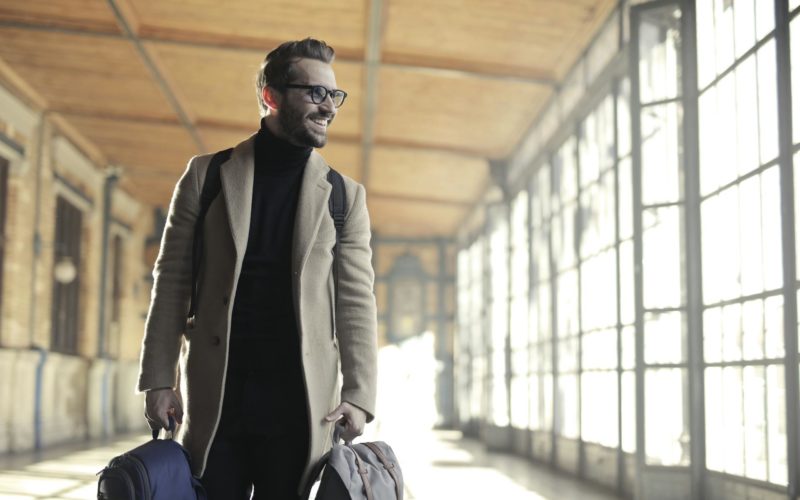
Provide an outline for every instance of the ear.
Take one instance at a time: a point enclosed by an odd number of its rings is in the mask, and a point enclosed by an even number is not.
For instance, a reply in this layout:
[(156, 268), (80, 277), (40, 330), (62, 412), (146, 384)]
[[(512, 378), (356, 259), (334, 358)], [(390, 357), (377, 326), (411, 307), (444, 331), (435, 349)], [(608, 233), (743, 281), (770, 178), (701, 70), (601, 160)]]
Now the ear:
[(264, 102), (267, 107), (273, 110), (276, 110), (280, 108), (281, 94), (274, 89), (267, 86), (262, 89), (262, 97)]

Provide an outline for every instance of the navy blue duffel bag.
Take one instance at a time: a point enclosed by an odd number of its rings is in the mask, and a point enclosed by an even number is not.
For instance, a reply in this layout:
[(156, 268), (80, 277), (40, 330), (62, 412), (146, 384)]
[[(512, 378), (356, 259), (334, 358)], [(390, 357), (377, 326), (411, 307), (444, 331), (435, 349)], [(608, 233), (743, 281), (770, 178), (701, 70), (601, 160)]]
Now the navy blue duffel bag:
[[(158, 440), (158, 430), (153, 430), (153, 440), (114, 458), (99, 474), (97, 500), (206, 500), (206, 494), (200, 482), (192, 475), (188, 452), (179, 444), (171, 439)], [(170, 417), (170, 429), (174, 429), (174, 423)]]

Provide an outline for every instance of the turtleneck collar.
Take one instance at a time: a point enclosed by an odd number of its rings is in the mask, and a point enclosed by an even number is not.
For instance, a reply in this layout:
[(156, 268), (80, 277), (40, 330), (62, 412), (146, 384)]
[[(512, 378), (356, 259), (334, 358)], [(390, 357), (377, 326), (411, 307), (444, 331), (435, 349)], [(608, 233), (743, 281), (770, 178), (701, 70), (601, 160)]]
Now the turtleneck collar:
[(305, 165), (312, 151), (312, 147), (298, 146), (293, 144), (277, 136), (267, 127), (265, 118), (262, 118), (260, 127), (255, 140), (255, 162), (257, 167), (264, 169), (269, 172), (279, 173), (289, 171)]

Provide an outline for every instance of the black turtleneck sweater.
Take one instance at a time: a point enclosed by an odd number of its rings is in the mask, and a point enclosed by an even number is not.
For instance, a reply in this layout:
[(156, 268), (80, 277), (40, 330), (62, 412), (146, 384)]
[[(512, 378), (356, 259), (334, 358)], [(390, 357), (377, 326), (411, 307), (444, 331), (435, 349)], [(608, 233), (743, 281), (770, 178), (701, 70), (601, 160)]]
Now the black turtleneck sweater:
[(305, 395), (292, 290), (291, 257), (294, 221), (301, 183), (311, 148), (295, 146), (276, 136), (267, 128), (263, 121), (255, 140), (255, 165), (249, 235), (233, 308), (226, 392), (223, 407), (223, 428), (246, 432), (269, 433), (286, 426), (285, 417), (296, 420), (299, 411), (305, 411)]

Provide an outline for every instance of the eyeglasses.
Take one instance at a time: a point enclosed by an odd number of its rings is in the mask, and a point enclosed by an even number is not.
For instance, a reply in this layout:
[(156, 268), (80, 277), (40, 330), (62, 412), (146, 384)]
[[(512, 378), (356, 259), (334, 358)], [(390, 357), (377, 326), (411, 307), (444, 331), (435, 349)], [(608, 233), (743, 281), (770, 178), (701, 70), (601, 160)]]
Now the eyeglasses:
[(343, 104), (347, 95), (345, 91), (338, 89), (329, 90), (323, 86), (317, 85), (286, 84), (282, 87), (289, 88), (305, 89), (309, 90), (308, 94), (310, 95), (313, 103), (320, 104), (325, 101), (329, 94), (335, 107), (338, 108)]

